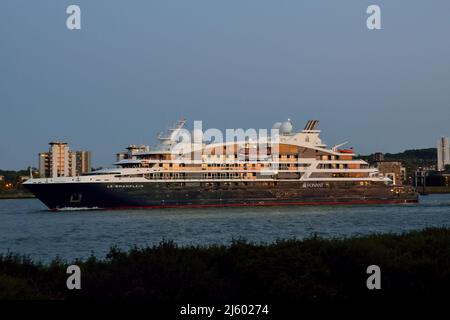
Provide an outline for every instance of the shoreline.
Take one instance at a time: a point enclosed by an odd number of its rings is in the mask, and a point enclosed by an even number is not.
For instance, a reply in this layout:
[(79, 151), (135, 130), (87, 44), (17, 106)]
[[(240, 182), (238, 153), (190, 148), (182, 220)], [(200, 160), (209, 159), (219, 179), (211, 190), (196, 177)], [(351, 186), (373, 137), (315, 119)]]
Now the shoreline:
[(20, 194), (0, 194), (0, 200), (7, 200), (24, 199), (35, 199), (36, 197), (32, 194), (26, 194), (22, 193)]
[(417, 187), (416, 191), (420, 193), (431, 194), (450, 194), (450, 187), (440, 186), (429, 186), (424, 188), (422, 187)]

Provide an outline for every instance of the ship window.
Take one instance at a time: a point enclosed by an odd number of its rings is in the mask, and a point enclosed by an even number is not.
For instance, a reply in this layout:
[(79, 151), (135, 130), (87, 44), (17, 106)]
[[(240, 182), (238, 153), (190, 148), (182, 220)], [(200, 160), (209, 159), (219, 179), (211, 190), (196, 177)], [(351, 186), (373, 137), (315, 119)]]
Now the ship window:
[(118, 175), (114, 177), (123, 178), (138, 178), (143, 177), (143, 174), (134, 174), (130, 175)]

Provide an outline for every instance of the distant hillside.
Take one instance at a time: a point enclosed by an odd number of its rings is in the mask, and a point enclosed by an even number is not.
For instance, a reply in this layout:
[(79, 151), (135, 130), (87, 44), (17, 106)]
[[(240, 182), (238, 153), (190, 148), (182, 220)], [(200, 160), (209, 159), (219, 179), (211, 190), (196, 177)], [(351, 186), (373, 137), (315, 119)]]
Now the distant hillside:
[[(436, 148), (427, 148), (425, 149), (418, 149), (406, 150), (402, 152), (398, 153), (385, 153), (383, 157), (387, 160), (391, 160), (408, 161), (406, 160), (417, 162), (430, 162), (435, 163), (437, 158), (437, 152)], [(359, 158), (367, 160), (371, 160), (374, 154), (369, 155), (360, 155)]]
[[(419, 167), (427, 167), (436, 165), (437, 155), (437, 148), (426, 148), (424, 149), (420, 149), (406, 150), (400, 153), (388, 153), (384, 154), (384, 160), (394, 160), (402, 162), (405, 167), (409, 173), (413, 172)], [(372, 163), (373, 159), (373, 154), (369, 155), (361, 155), (359, 158), (363, 159)]]
[(421, 149), (405, 150), (404, 152), (398, 153), (387, 153), (384, 155), (386, 160), (407, 160), (421, 162), (425, 163), (426, 162), (430, 162), (435, 163), (437, 158), (437, 149), (435, 148), (427, 148), (425, 149)]

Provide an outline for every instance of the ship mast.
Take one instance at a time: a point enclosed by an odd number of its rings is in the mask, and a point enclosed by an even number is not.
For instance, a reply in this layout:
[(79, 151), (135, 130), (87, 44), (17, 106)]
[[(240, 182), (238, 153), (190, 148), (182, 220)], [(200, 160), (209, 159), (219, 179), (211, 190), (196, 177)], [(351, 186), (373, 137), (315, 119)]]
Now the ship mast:
[(178, 120), (175, 124), (169, 127), (165, 132), (161, 132), (158, 134), (159, 146), (167, 150), (171, 150), (170, 149), (175, 141), (176, 143), (176, 138), (181, 129), (183, 128), (187, 120), (185, 118), (181, 118), (183, 119)]

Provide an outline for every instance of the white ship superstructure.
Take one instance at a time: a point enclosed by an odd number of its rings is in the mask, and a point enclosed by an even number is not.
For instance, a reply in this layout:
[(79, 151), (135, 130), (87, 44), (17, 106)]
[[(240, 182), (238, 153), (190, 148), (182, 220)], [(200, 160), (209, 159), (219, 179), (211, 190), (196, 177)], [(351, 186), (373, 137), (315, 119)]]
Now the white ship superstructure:
[[(110, 190), (134, 190), (143, 188), (148, 191), (148, 195), (142, 195), (144, 206), (196, 204), (201, 205), (210, 205), (268, 204), (285, 203), (318, 202), (330, 203), (350, 200), (367, 201), (389, 200), (401, 202), (403, 196), (414, 194), (410, 189), (389, 186), (392, 182), (375, 168), (371, 168), (365, 160), (355, 159), (356, 155), (352, 149), (342, 149), (343, 144), (328, 148), (321, 139), (317, 120), (309, 120), (302, 131), (294, 133), (291, 121), (276, 123), (272, 129), (277, 132), (275, 140), (272, 136), (256, 141), (248, 137), (242, 140), (216, 143), (206, 143), (203, 138), (183, 141), (184, 126), (186, 121), (182, 119), (165, 133), (158, 135), (159, 144), (148, 151), (135, 153), (129, 157), (115, 163), (115, 168), (103, 169), (78, 177), (65, 177), (46, 179), (31, 179), (25, 184), (29, 186), (43, 184), (101, 185)], [(81, 202), (84, 193), (80, 191), (72, 194), (67, 201), (71, 203), (70, 199)], [(130, 206), (139, 206), (135, 199)], [(123, 194), (116, 193), (124, 201)], [(199, 133), (194, 131), (191, 138)], [(355, 194), (345, 194), (354, 190)], [(188, 192), (184, 195), (183, 188)]]

